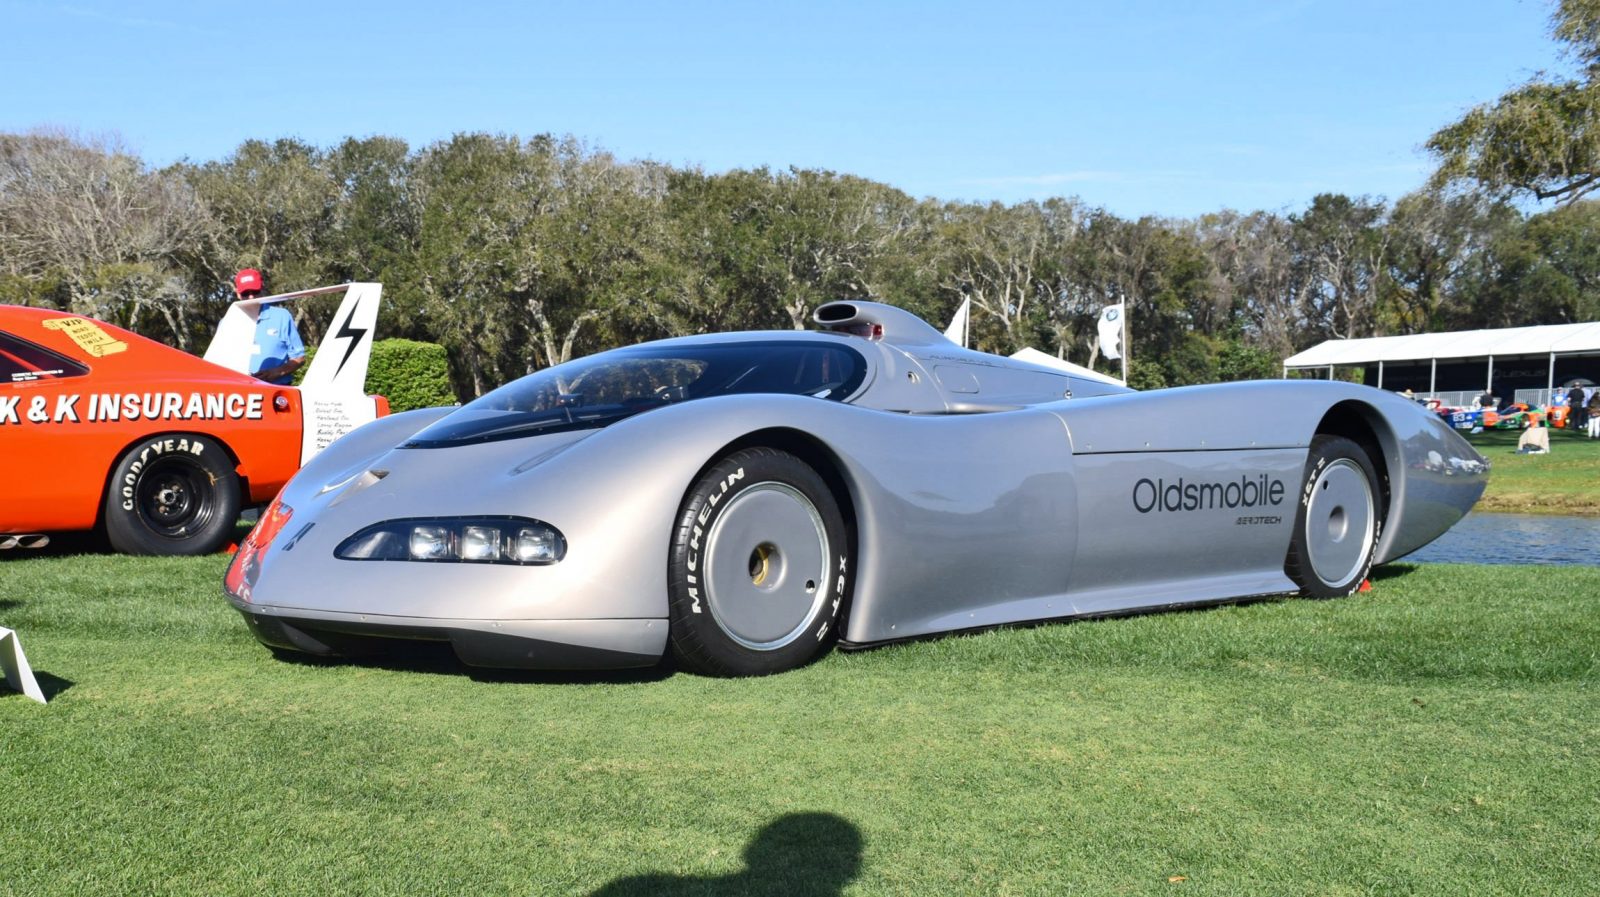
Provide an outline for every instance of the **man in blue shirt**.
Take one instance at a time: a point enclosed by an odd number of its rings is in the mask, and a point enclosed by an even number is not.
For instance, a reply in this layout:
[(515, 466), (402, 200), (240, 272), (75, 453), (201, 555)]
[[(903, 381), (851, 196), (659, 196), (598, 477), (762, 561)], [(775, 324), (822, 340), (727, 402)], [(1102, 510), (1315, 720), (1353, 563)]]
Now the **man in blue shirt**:
[[(250, 364), (251, 373), (258, 378), (274, 384), (285, 385), (292, 383), (292, 374), (305, 362), (305, 348), (290, 312), (279, 304), (261, 307), (258, 314)], [(261, 294), (263, 285), (261, 274), (255, 269), (245, 269), (238, 272), (234, 279), (234, 290), (239, 299), (255, 298)]]

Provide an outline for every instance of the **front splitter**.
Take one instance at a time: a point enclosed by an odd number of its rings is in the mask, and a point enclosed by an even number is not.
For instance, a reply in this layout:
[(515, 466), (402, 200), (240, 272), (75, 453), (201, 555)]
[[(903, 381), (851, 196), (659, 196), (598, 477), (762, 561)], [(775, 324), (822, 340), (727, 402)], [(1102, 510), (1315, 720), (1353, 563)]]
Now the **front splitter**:
[(367, 614), (267, 612), (248, 606), (238, 608), (254, 636), (266, 646), (326, 657), (382, 655), (386, 646), (401, 642), (446, 642), (465, 665), (506, 669), (571, 670), (620, 669), (652, 666), (660, 661), (666, 648), (667, 620), (661, 619), (549, 620), (483, 620), (395, 617)]

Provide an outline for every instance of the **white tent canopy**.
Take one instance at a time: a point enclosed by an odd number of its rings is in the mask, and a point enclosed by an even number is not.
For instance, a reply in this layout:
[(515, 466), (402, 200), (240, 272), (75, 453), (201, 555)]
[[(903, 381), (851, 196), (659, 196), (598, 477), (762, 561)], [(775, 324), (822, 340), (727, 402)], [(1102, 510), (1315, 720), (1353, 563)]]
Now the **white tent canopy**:
[(1485, 389), (1493, 389), (1495, 359), (1539, 357), (1547, 360), (1549, 373), (1546, 390), (1554, 386), (1557, 356), (1600, 355), (1600, 322), (1478, 330), (1345, 340), (1329, 340), (1284, 360), (1284, 370), (1328, 368), (1330, 378), (1335, 367), (1377, 365), (1377, 387), (1383, 386), (1385, 364), (1431, 364), (1429, 391), (1435, 391), (1439, 361), (1463, 361), (1484, 360), (1486, 364)]
[(1286, 359), (1283, 366), (1288, 369), (1298, 369), (1371, 364), (1381, 362), (1416, 362), (1519, 356), (1600, 353), (1600, 322), (1478, 330), (1345, 340), (1328, 340)]

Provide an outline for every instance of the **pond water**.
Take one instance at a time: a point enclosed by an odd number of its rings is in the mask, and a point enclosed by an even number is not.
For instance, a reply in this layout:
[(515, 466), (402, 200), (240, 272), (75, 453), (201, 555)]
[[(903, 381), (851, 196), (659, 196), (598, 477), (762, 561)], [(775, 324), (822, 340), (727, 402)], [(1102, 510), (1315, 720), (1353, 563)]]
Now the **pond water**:
[(1600, 565), (1600, 517), (1586, 517), (1481, 513), (1471, 513), (1436, 541), (1404, 558), (1402, 562), (1568, 565)]

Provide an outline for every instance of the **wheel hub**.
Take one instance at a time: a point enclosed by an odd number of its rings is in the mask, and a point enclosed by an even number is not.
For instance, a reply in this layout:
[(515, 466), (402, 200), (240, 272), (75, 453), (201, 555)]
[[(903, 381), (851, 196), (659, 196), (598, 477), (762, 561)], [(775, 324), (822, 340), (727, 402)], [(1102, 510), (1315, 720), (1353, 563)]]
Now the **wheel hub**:
[(199, 491), (191, 480), (187, 471), (179, 469), (151, 470), (137, 487), (140, 495), (139, 507), (148, 524), (165, 535), (172, 535), (183, 531), (203, 511)]
[(752, 584), (757, 587), (766, 586), (769, 582), (775, 585), (780, 577), (774, 571), (781, 570), (782, 556), (777, 547), (769, 543), (761, 543), (751, 553), (749, 567)]
[(775, 650), (791, 643), (804, 632), (826, 594), (818, 585), (824, 582), (831, 550), (820, 513), (802, 493), (787, 484), (767, 482), (753, 485), (731, 499), (708, 532), (705, 571), (708, 608), (722, 631), (739, 644), (755, 650)]

